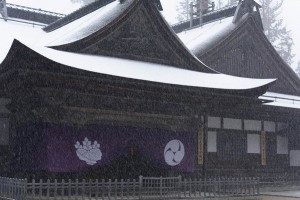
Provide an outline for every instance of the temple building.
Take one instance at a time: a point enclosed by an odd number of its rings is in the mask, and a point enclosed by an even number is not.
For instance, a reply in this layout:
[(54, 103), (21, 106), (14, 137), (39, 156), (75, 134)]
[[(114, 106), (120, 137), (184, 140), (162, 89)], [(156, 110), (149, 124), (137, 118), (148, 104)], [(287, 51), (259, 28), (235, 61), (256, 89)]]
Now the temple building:
[[(277, 77), (276, 81), (261, 98), (273, 100), (273, 102), (265, 104), (260, 108), (256, 109), (257, 114), (252, 114), (252, 123), (244, 119), (243, 125), (244, 139), (247, 137), (247, 148), (243, 147), (247, 154), (242, 155), (240, 150), (236, 149), (236, 153), (240, 155), (240, 161), (237, 161), (235, 169), (248, 172), (250, 166), (251, 172), (260, 171), (264, 173), (269, 170), (273, 173), (278, 171), (278, 174), (291, 171), (299, 165), (297, 156), (299, 147), (299, 107), (300, 83), (299, 78), (291, 68), (285, 63), (265, 36), (263, 31), (263, 27), (259, 10), (260, 6), (254, 1), (249, 0), (245, 0), (236, 5), (230, 6), (218, 12), (209, 13), (203, 16), (206, 23), (196, 25), (189, 28), (190, 22), (184, 22), (173, 27), (182, 41), (199, 59), (212, 68), (222, 73), (243, 77), (254, 78), (264, 78)], [(223, 135), (221, 126), (212, 125), (208, 128), (214, 131), (210, 132), (217, 142), (212, 143), (212, 147), (213, 151), (209, 151), (210, 147), (208, 146), (209, 169), (221, 171), (224, 167), (222, 160), (230, 160), (229, 164), (229, 171), (233, 171), (231, 162), (238, 159), (234, 156), (229, 155), (229, 158), (217, 156), (224, 153), (226, 141), (222, 141)], [(262, 137), (259, 138), (258, 132), (265, 132), (266, 152), (266, 164), (261, 159), (263, 153), (259, 143), (262, 145)], [(220, 121), (220, 116), (212, 116), (213, 122), (216, 118)], [(266, 122), (260, 122), (263, 117)], [(268, 126), (272, 124), (272, 130)], [(234, 133), (230, 135), (234, 138)], [(195, 18), (194, 21), (200, 21)], [(232, 144), (230, 148), (234, 148)], [(235, 8), (234, 12), (231, 11)]]
[[(41, 176), (52, 175), (65, 175), (72, 177), (134, 178), (140, 175), (147, 176), (169, 176), (179, 174), (186, 176), (232, 175), (233, 171), (239, 176), (265, 176), (275, 171), (279, 174), (297, 175), (300, 159), (299, 130), (300, 112), (300, 80), (281, 59), (263, 34), (259, 15), (258, 5), (246, 0), (240, 2), (233, 17), (206, 24), (201, 28), (194, 27), (177, 35), (160, 14), (162, 8), (160, 1), (136, 0), (104, 0), (97, 1), (54, 22), (43, 28), (32, 31), (36, 38), (24, 39), (21, 35), (10, 41), (0, 68), (1, 116), (1, 148), (5, 154), (0, 158), (8, 165), (2, 166), (1, 173), (24, 175), (33, 174)], [(2, 21), (0, 25), (10, 28), (9, 22)], [(221, 32), (211, 31), (206, 26), (215, 28)]]

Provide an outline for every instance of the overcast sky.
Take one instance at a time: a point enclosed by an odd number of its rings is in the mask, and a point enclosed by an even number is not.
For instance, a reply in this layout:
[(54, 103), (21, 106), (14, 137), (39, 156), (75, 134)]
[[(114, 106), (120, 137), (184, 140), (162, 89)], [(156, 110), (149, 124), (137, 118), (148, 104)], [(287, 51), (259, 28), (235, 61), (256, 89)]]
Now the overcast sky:
[[(300, 0), (284, 0), (284, 4), (282, 10), (282, 15), (284, 19), (284, 22), (289, 30), (290, 30), (294, 40), (295, 45), (294, 48), (294, 53), (296, 54), (292, 68), (296, 68), (298, 60), (300, 62), (300, 27), (299, 23), (300, 15)], [(70, 0), (53, 0), (49, 1), (43, 0), (7, 0), (7, 3), (12, 3), (36, 8), (40, 8), (46, 10), (67, 14), (79, 8), (81, 6), (78, 4), (72, 4)], [(179, 0), (161, 0), (164, 10), (163, 14), (170, 23), (176, 23), (176, 4)]]

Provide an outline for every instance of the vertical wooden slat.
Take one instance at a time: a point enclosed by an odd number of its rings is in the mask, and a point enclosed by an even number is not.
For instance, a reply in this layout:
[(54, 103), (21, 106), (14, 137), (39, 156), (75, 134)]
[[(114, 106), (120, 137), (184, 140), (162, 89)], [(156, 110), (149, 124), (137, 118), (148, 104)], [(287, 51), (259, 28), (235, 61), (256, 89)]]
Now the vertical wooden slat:
[(93, 180), (89, 179), (88, 188), (88, 199), (91, 200), (92, 192), (92, 181)]
[(137, 194), (136, 192), (139, 188), (139, 184), (137, 189), (137, 186), (136, 179), (133, 179), (133, 195), (134, 197), (137, 196), (139, 195), (139, 199), (141, 199), (140, 192), (138, 192), (138, 195)]
[(126, 184), (125, 188), (126, 186), (126, 197), (124, 198), (129, 199), (130, 193), (130, 188), (131, 184), (130, 186), (130, 181), (131, 180), (127, 179)]
[(105, 180), (103, 179), (102, 178), (101, 187), (101, 192), (102, 200), (104, 200), (105, 184)]
[(57, 200), (57, 195), (58, 197), (57, 191), (58, 187), (57, 189), (58, 185), (57, 184), (57, 179), (55, 179), (54, 182), (54, 200)]
[(28, 198), (27, 197), (28, 189), (27, 190), (28, 186), (28, 181), (26, 177), (24, 180), (24, 200)]
[(86, 184), (86, 180), (84, 179), (82, 180), (81, 189), (81, 194), (82, 200), (86, 199), (85, 198)]
[(78, 200), (79, 192), (79, 183), (77, 182), (79, 182), (77, 178), (75, 181), (75, 200)]
[(62, 179), (61, 184), (61, 198), (63, 199), (65, 195), (65, 181), (66, 180)]
[(38, 187), (39, 195), (40, 200), (42, 197), (43, 184), (43, 180), (41, 179), (40, 179)]
[(124, 190), (123, 192), (124, 188), (124, 181), (125, 180), (121, 179), (121, 199), (123, 200), (123, 194)]
[(186, 197), (187, 184), (186, 186), (187, 182), (186, 178), (184, 178), (183, 183), (183, 197)]
[(111, 193), (112, 189), (111, 186), (112, 188), (112, 183), (111, 179), (109, 179), (108, 186), (108, 196), (109, 200), (111, 199)]
[(71, 192), (72, 194), (72, 180), (70, 179), (68, 179), (68, 200), (70, 200), (72, 195)]
[(46, 188), (47, 186), (46, 191), (46, 196), (48, 200), (50, 196), (50, 181), (48, 178), (46, 182)]
[(33, 179), (32, 182), (32, 196), (35, 197), (35, 179)]
[(137, 189), (139, 189), (138, 193), (139, 195), (139, 199), (142, 199), (142, 195), (143, 183), (143, 177), (141, 176), (139, 176), (139, 188)]
[(97, 178), (95, 181), (95, 187), (94, 185), (95, 191), (94, 189), (95, 195), (95, 199), (98, 200), (99, 198), (99, 182)]

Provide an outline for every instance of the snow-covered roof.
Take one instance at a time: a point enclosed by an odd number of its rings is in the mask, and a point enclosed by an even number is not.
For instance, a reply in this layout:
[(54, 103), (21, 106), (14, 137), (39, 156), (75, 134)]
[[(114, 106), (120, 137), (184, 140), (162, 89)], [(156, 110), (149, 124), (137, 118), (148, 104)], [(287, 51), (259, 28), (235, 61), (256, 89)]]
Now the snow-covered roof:
[(70, 43), (84, 38), (94, 33), (103, 28), (114, 20), (122, 13), (132, 4), (133, 0), (126, 0), (123, 4), (118, 1), (114, 1), (86, 15), (55, 30), (46, 34), (46, 36), (42, 41), (45, 46), (57, 46)]
[(37, 9), (24, 6), (8, 3), (6, 4), (7, 8), (14, 8), (20, 10), (28, 11), (33, 13), (37, 13), (49, 15), (55, 16), (59, 18), (66, 16), (63, 14), (58, 13), (44, 10), (40, 9)]
[[(196, 87), (239, 90), (243, 90), (260, 87), (270, 83), (274, 81), (274, 79), (254, 79), (242, 78), (220, 74), (215, 74), (205, 73), (182, 69), (165, 65), (122, 59), (111, 57), (86, 55), (75, 53), (71, 53), (55, 50), (50, 48), (44, 47), (40, 41), (47, 34), (40, 27), (12, 21), (6, 22), (4, 20), (0, 22), (1, 29), (4, 30), (3, 35), (0, 39), (1, 48), (0, 53), (0, 63), (4, 59), (11, 46), (14, 37), (31, 48), (47, 58), (59, 63), (72, 67), (98, 73), (122, 77), (155, 82), (162, 83)], [(76, 26), (71, 23), (68, 27), (71, 32), (71, 27), (76, 28)]]
[[(8, 21), (0, 20), (0, 27), (1, 31), (0, 44), (1, 47), (0, 52), (0, 63), (1, 63), (7, 54), (14, 39), (17, 39), (29, 44), (32, 46), (36, 44), (38, 44), (39, 39), (45, 34), (42, 30), (42, 27), (24, 20), (15, 19), (9, 18)], [(16, 20), (17, 21), (12, 21), (12, 20)]]
[(197, 28), (189, 29), (177, 34), (178, 36), (181, 40), (188, 48), (190, 50), (197, 55), (198, 55), (204, 52), (211, 47), (215, 46), (215, 42), (219, 41), (223, 38), (225, 37), (237, 27), (237, 25), (233, 23), (232, 24), (233, 17), (228, 17), (228, 18), (217, 20), (219, 21), (212, 22), (204, 25)]
[(244, 90), (261, 87), (271, 83), (275, 79), (259, 79), (243, 78), (220, 74), (215, 74), (199, 72), (174, 67), (165, 65), (131, 60), (95, 55), (89, 55), (60, 51), (45, 47), (36, 47), (32, 49), (45, 57), (58, 63), (75, 68), (98, 73), (133, 79), (169, 84), (194, 87), (233, 90)]
[(289, 95), (277, 93), (271, 92), (266, 92), (265, 94), (260, 97), (259, 98), (263, 100), (268, 100), (273, 102), (266, 103), (263, 105), (272, 106), (282, 107), (291, 108), (300, 109), (300, 96)]

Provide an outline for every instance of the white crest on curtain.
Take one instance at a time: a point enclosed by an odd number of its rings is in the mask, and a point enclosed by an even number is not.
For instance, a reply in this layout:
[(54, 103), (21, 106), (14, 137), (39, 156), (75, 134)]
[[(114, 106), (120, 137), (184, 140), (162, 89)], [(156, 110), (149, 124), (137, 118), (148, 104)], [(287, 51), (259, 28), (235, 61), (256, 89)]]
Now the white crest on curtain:
[(165, 147), (164, 152), (165, 161), (168, 165), (172, 166), (176, 166), (176, 165), (180, 164), (184, 157), (185, 153), (184, 147), (183, 143), (179, 140), (170, 140)]
[(89, 165), (94, 165), (98, 162), (97, 161), (101, 160), (102, 156), (102, 153), (100, 149), (100, 144), (96, 141), (92, 144), (87, 137), (82, 141), (82, 145), (77, 141), (75, 145), (76, 151), (76, 153), (79, 159), (86, 162)]

